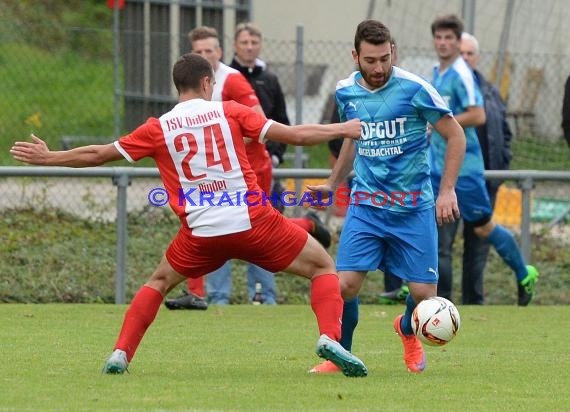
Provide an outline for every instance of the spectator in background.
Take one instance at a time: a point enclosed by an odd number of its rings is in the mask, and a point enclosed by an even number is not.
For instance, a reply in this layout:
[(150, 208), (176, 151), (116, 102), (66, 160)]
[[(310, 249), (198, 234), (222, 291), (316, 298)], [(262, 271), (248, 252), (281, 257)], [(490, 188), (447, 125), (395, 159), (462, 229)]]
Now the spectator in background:
[(570, 76), (568, 76), (565, 85), (563, 101), (562, 112), (562, 126), (564, 133), (564, 137), (570, 149)]
[[(486, 121), (481, 92), (471, 69), (461, 56), (460, 49), (463, 23), (456, 15), (447, 15), (435, 19), (431, 27), (434, 47), (440, 63), (434, 68), (432, 83), (448, 104), (459, 124), (464, 128), (467, 141), (466, 154), (457, 180), (456, 191), (462, 218), (466, 224), (471, 224), (474, 232), (481, 240), (490, 242), (504, 261), (514, 271), (518, 289), (518, 305), (527, 306), (533, 298), (535, 285), (538, 279), (538, 271), (532, 266), (526, 265), (512, 233), (493, 221), (491, 204), (484, 177), (485, 166), (476, 128), (484, 126)], [(452, 253), (455, 230), (445, 225), (438, 228), (439, 272), (438, 295), (452, 300)], [(430, 142), (430, 156), (432, 185), (435, 193), (439, 190), (441, 177), (444, 171), (446, 143), (437, 130), (432, 130)], [(503, 125), (499, 118), (498, 127), (502, 130)], [(501, 156), (505, 156), (501, 146)]]
[[(235, 54), (230, 66), (238, 71), (246, 78), (253, 88), (260, 102), (262, 108), (267, 118), (289, 125), (290, 123), (287, 113), (285, 100), (280, 83), (276, 75), (269, 70), (265, 62), (259, 58), (262, 47), (262, 32), (254, 23), (239, 23), (236, 28), (234, 39), (234, 50)], [(266, 146), (271, 158), (273, 166), (276, 167), (283, 163), (283, 157), (288, 145), (279, 142), (267, 141)]]
[[(485, 123), (477, 128), (477, 135), (483, 156), (484, 165), (486, 170), (507, 170), (512, 159), (511, 144), (512, 134), (506, 118), (506, 106), (500, 96), (499, 92), (483, 75), (477, 68), (480, 58), (480, 51), (477, 39), (469, 33), (463, 32), (461, 39), (460, 51), (462, 57), (472, 69), (483, 96), (486, 119)], [(489, 243), (476, 235), (472, 222), (463, 222), (463, 232), (464, 240), (462, 274), (462, 304), (469, 305), (480, 305), (484, 303), (483, 275), (490, 247)], [(498, 180), (487, 180), (486, 185), (492, 208), (494, 208), (498, 189), (502, 182)], [(445, 238), (450, 238), (452, 244), (459, 225), (459, 221), (445, 226)]]
[[(217, 101), (235, 100), (237, 102), (253, 108), (257, 113), (265, 113), (252, 86), (239, 71), (221, 62), (222, 52), (217, 31), (212, 27), (203, 26), (192, 30), (189, 34), (192, 51), (205, 57), (214, 68), (216, 81), (212, 100)], [(256, 174), (259, 185), (264, 192), (270, 193), (272, 181), (272, 162), (264, 144), (250, 139), (246, 145), (246, 152), (251, 166)], [(231, 262), (229, 261), (206, 277), (206, 288), (209, 302), (213, 304), (229, 304), (232, 286), (231, 277)], [(273, 274), (253, 264), (248, 264), (248, 294), (251, 301), (255, 293), (255, 281), (262, 283), (261, 298), (265, 304), (276, 304), (276, 293), (275, 282)], [(174, 299), (167, 299), (164, 304), (170, 309), (200, 309), (196, 295), (203, 296), (204, 282), (203, 278), (189, 278), (187, 282), (189, 293)], [(330, 245), (330, 233), (314, 213), (303, 218), (289, 219), (294, 223), (304, 229), (311, 234), (326, 248)]]

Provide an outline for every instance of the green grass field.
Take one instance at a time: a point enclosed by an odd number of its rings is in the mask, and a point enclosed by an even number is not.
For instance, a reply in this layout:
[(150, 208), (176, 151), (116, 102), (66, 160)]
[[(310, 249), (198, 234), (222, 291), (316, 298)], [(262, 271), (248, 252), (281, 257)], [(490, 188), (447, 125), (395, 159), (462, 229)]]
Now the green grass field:
[(318, 331), (309, 305), (212, 307), (206, 312), (170, 312), (162, 307), (130, 366), (130, 373), (120, 376), (101, 375), (100, 371), (115, 342), (125, 309), (123, 305), (0, 305), (2, 383), (0, 387), (0, 411), (142, 411), (222, 410), (251, 411), (421, 410), (458, 411), (567, 411), (570, 356), (567, 349), (570, 332), (560, 321), (570, 316), (569, 306), (520, 308), (509, 306), (459, 307), (463, 320), (458, 337), (444, 348), (427, 348), (428, 366), (422, 375), (409, 374), (403, 364), (401, 343), (392, 330), (392, 320), (404, 306), (363, 305), (353, 350), (368, 364), (369, 376), (365, 378), (346, 378), (341, 375), (313, 376), (306, 372), (320, 359), (313, 353)]

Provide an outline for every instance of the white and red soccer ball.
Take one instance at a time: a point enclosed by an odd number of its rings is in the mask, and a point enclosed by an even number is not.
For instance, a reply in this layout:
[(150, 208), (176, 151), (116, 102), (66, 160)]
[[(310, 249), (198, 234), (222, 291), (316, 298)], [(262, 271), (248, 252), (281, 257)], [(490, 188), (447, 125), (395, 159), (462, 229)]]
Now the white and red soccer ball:
[(411, 325), (415, 335), (425, 344), (433, 346), (443, 346), (453, 339), (456, 335), (460, 327), (460, 315), (455, 305), (450, 301), (441, 297), (432, 297), (422, 301), (417, 305), (412, 314)]

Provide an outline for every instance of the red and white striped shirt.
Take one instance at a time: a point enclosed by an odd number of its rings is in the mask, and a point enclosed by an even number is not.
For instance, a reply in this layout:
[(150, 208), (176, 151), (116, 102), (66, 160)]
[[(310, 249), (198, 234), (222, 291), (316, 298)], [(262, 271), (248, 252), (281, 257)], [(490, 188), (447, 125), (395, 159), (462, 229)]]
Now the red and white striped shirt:
[(253, 138), (256, 144), (264, 144), (264, 136), (272, 121), (244, 106), (231, 101), (218, 102), (193, 99), (178, 104), (169, 112), (158, 118), (150, 118), (134, 131), (115, 142), (115, 146), (128, 161), (132, 162), (145, 157), (154, 157), (168, 195), (171, 208), (192, 231), (194, 236), (211, 237), (244, 231), (251, 228), (251, 219), (264, 211), (270, 204), (264, 201), (253, 171), (249, 163), (244, 142), (244, 135)]

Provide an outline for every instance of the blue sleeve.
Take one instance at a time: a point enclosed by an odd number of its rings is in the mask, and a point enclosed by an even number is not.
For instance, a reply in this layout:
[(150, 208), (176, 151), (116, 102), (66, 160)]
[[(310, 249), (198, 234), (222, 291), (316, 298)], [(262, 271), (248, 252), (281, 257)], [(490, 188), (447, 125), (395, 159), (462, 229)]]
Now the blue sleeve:
[[(457, 76), (455, 79), (455, 87), (452, 89), (456, 91), (456, 93), (460, 108), (463, 108), (462, 112), (466, 110), (468, 107), (475, 106), (483, 107), (483, 99), (479, 85), (475, 82), (474, 78), (471, 79), (472, 83), (467, 85), (461, 77)], [(468, 92), (468, 88), (472, 87), (473, 89), (472, 95)]]
[(346, 115), (343, 109), (344, 105), (342, 101), (341, 100), (341, 94), (337, 91), (335, 97), (336, 95), (336, 104), (340, 122), (346, 122), (347, 120)]
[(451, 111), (443, 99), (433, 87), (430, 86), (425, 88), (421, 86), (412, 99), (412, 104), (416, 109), (421, 117), (431, 124), (437, 123), (443, 116), (451, 114)]

